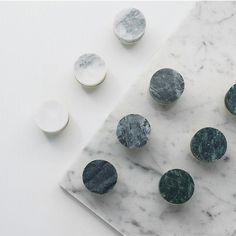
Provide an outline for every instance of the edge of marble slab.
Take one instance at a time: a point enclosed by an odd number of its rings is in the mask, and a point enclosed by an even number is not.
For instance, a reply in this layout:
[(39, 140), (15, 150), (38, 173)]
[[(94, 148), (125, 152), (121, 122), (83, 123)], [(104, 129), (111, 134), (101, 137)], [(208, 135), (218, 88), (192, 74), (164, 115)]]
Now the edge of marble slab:
[(91, 215), (96, 216), (101, 222), (107, 224), (105, 225), (111, 229), (111, 230), (118, 235), (123, 235), (117, 228), (109, 223), (106, 219), (99, 215), (93, 210), (83, 203), (84, 202), (80, 200), (75, 197), (71, 192), (64, 188), (65, 187), (61, 184), (63, 183), (59, 183), (60, 188), (61, 188), (66, 195), (77, 203), (79, 203), (81, 207), (82, 207), (88, 211), (88, 213), (91, 213)]
[[(123, 101), (123, 99), (128, 93), (133, 84), (137, 83), (137, 81), (143, 79), (141, 78), (146, 77), (151, 73), (152, 73), (155, 61), (158, 57), (159, 53), (163, 50), (162, 48), (167, 44), (178, 31), (181, 27), (183, 27), (186, 20), (190, 17), (192, 13), (199, 3), (195, 2), (193, 6), (174, 32), (169, 36), (161, 46), (163, 46), (156, 49), (154, 54), (152, 55), (147, 64), (146, 68), (143, 73), (141, 73), (138, 77), (130, 86), (123, 96), (118, 102), (112, 110), (107, 116), (100, 127), (96, 131), (95, 133), (90, 139), (84, 146), (81, 150), (79, 154), (75, 159), (70, 166), (72, 166), (77, 162), (80, 155), (83, 151), (90, 143), (93, 139), (93, 138), (102, 127), (107, 119), (121, 102)], [(63, 177), (59, 183), (59, 186), (63, 191), (66, 194), (77, 202), (79, 202), (81, 205), (83, 207), (90, 212), (96, 216), (101, 220), (116, 233), (122, 235), (124, 234), (115, 226), (110, 224), (105, 218), (100, 215), (99, 215), (93, 210), (86, 205), (81, 199), (77, 199), (72, 192), (67, 190), (64, 186), (64, 182), (65, 176), (63, 176)]]

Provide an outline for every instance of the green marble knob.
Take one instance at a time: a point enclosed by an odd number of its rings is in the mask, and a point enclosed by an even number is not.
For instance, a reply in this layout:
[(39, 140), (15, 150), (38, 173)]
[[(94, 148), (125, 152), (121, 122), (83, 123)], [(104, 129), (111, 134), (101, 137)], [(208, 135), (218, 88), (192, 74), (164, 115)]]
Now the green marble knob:
[(165, 173), (161, 178), (159, 184), (159, 190), (162, 197), (167, 201), (173, 204), (180, 204), (184, 203), (189, 200), (192, 196), (194, 192), (194, 182), (190, 174), (183, 170), (179, 169), (172, 169)]
[(120, 143), (126, 147), (131, 149), (134, 148), (140, 148), (144, 146), (147, 142), (151, 131), (151, 127), (147, 119), (142, 116), (138, 114), (129, 114), (121, 119), (118, 124), (116, 134), (118, 139)]
[(225, 137), (222, 132), (217, 129), (209, 127), (200, 130), (194, 135), (191, 141), (190, 145), (192, 154), (199, 160), (210, 162), (216, 160), (220, 159), (225, 153), (227, 148), (227, 141)]
[(172, 103), (176, 101), (182, 94), (184, 90), (185, 84), (184, 85), (184, 80), (181, 74), (174, 70), (169, 68), (165, 68), (158, 70), (152, 77), (150, 82), (149, 91), (154, 100), (163, 105), (167, 105)]
[(103, 160), (94, 160), (89, 163), (88, 163), (83, 172), (82, 176), (83, 182), (86, 188), (90, 191), (94, 193), (100, 194), (104, 194), (110, 191), (115, 185), (117, 181), (118, 176), (115, 168), (112, 164), (107, 161)]
[(234, 115), (236, 115), (236, 84), (234, 84), (228, 91), (225, 96), (225, 105), (228, 110), (228, 111)]

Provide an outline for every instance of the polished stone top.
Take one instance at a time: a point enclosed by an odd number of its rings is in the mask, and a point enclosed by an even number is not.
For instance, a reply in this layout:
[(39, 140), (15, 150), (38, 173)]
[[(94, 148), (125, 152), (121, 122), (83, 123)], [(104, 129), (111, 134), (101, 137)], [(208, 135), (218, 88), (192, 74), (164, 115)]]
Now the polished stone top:
[(129, 8), (121, 11), (116, 17), (114, 23), (114, 32), (115, 34), (122, 43), (129, 44), (134, 43), (140, 39), (143, 35), (145, 31), (146, 25), (146, 21), (144, 16), (141, 11), (135, 8)]
[(99, 56), (93, 53), (88, 53), (81, 55), (75, 63), (74, 66), (74, 73), (77, 81), (81, 84), (85, 86), (95, 86), (103, 82), (105, 78), (107, 71), (106, 65), (103, 59)]
[(192, 196), (194, 191), (194, 182), (191, 176), (186, 171), (179, 169), (172, 169), (165, 173), (161, 178), (159, 184), (159, 190), (162, 197), (167, 201), (174, 204), (180, 204), (184, 203), (189, 200)]
[(225, 154), (227, 147), (227, 142), (225, 137), (222, 132), (217, 129), (209, 127), (199, 130), (193, 137), (190, 146), (191, 146), (191, 150), (193, 154), (196, 158), (200, 160), (209, 162), (220, 159)]
[(229, 111), (230, 112), (234, 115), (236, 115), (236, 84), (234, 84), (228, 91), (225, 96), (225, 103), (226, 107)]
[(180, 73), (172, 69), (166, 68), (157, 71), (152, 77), (150, 83), (149, 91), (152, 97), (161, 104), (166, 105), (171, 103), (177, 100), (182, 94), (184, 90), (184, 82), (183, 78)]
[(151, 131), (151, 127), (149, 123), (146, 118), (142, 117), (141, 115), (135, 114), (129, 114), (121, 119), (118, 124), (116, 134), (120, 143), (129, 148), (140, 148), (146, 144), (148, 140), (148, 137)]
[(87, 189), (92, 192), (95, 193), (102, 194), (106, 193), (112, 189), (116, 183), (117, 181), (117, 173), (115, 167), (110, 163), (104, 160), (95, 160), (88, 163), (83, 172), (82, 179), (83, 177), (83, 182)]
[(34, 118), (35, 120), (36, 125), (43, 131), (47, 133), (56, 133), (64, 129), (67, 125), (69, 121), (69, 115), (67, 110), (65, 110), (64, 106), (57, 101), (55, 100), (48, 100), (43, 103), (40, 107), (36, 113)]

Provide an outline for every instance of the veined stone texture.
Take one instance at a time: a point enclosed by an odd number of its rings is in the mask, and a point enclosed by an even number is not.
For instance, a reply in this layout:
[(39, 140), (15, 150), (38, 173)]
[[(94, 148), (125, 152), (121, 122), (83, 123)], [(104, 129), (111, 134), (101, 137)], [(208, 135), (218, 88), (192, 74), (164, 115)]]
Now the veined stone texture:
[(127, 44), (131, 44), (136, 42), (144, 35), (146, 26), (146, 21), (144, 15), (138, 9), (134, 8), (129, 8), (121, 11), (116, 17), (114, 23), (114, 32), (115, 34), (122, 43)]
[(172, 169), (165, 173), (161, 178), (159, 184), (159, 190), (162, 197), (167, 201), (173, 204), (181, 204), (186, 202), (192, 197), (194, 190), (194, 182), (191, 176), (186, 171), (179, 169)]
[(121, 119), (118, 124), (116, 133), (117, 137), (121, 144), (129, 148), (140, 148), (146, 144), (148, 140), (148, 137), (151, 131), (151, 127), (149, 123), (146, 118), (142, 117), (141, 115), (135, 114), (129, 114)]
[[(236, 4), (232, 2), (197, 2), (189, 17), (184, 21), (182, 25), (151, 60), (147, 71), (132, 85), (120, 104), (113, 110), (100, 129), (85, 148), (65, 175), (61, 183), (61, 187), (123, 235), (132, 236), (234, 236), (236, 232), (236, 160), (235, 156), (236, 136), (236, 119), (225, 109), (224, 98), (227, 91), (235, 83), (236, 73), (236, 56), (235, 52), (236, 38)], [(161, 106), (149, 95), (149, 85), (151, 76), (160, 68), (173, 68), (183, 76), (185, 83), (185, 90), (179, 101), (170, 106)], [(210, 163), (202, 162), (195, 159), (190, 150), (190, 141), (194, 134), (203, 127), (214, 127), (220, 130), (227, 138), (228, 146), (227, 155), (217, 161)], [(113, 190), (101, 196), (94, 196), (84, 187), (81, 176), (84, 166), (90, 161), (95, 159), (104, 159), (114, 164), (119, 176), (119, 180)], [(173, 168), (184, 169), (194, 178), (195, 190), (191, 199), (182, 205), (173, 205), (164, 200), (159, 193), (158, 185), (162, 175)], [(140, 114), (150, 122), (152, 130), (147, 144), (141, 148), (132, 150), (122, 147), (116, 136), (117, 124), (122, 117), (131, 114)]]

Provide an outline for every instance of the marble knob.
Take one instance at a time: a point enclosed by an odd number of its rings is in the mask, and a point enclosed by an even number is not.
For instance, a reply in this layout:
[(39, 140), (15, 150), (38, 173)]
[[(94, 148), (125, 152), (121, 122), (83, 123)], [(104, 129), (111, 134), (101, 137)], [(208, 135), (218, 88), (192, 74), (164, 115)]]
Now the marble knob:
[(144, 15), (138, 9), (134, 8), (129, 8), (121, 11), (116, 17), (114, 23), (114, 32), (117, 37), (122, 43), (127, 44), (132, 44), (138, 41), (144, 34), (146, 26), (146, 21)]
[(154, 100), (158, 102), (163, 105), (167, 105), (176, 101), (182, 94), (184, 90), (185, 84), (184, 85), (184, 80), (180, 73), (172, 69), (166, 68), (157, 71), (152, 77), (150, 82), (149, 91)]
[(170, 203), (175, 204), (180, 204), (184, 203), (189, 200), (192, 196), (194, 192), (194, 182), (190, 174), (183, 170), (179, 169), (172, 169), (165, 173), (161, 178), (159, 184), (159, 190), (161, 195), (164, 199)]
[(69, 119), (69, 115), (68, 113), (61, 104), (56, 101), (52, 100), (51, 101), (47, 101), (42, 104), (39, 109), (35, 115), (35, 121), (37, 126), (42, 130), (47, 133), (55, 133), (60, 131), (64, 128), (65, 128), (68, 123)]
[(140, 115), (136, 114), (129, 114), (121, 119), (118, 124), (117, 128), (116, 133), (118, 139), (121, 144), (128, 148), (140, 148), (146, 144), (148, 140), (149, 135), (151, 131), (151, 127), (147, 119)]
[(74, 72), (76, 80), (81, 84), (88, 87), (95, 86), (102, 83), (104, 81), (107, 71), (106, 65), (103, 59), (99, 56), (95, 54), (91, 53), (87, 54), (85, 54), (81, 55), (75, 63), (74, 66)]
[(109, 191), (114, 187), (117, 181), (118, 176), (115, 168), (112, 164), (107, 161), (103, 160), (95, 160), (88, 163), (83, 172), (82, 178), (85, 186), (88, 190), (94, 193), (101, 194), (107, 193)]
[(217, 129), (209, 127), (200, 130), (194, 135), (191, 141), (190, 145), (192, 154), (199, 160), (209, 162), (220, 159), (225, 153), (227, 148), (227, 141), (225, 137), (222, 132)]
[(234, 115), (236, 115), (236, 84), (234, 84), (228, 91), (225, 96), (225, 105), (228, 110), (228, 111)]

